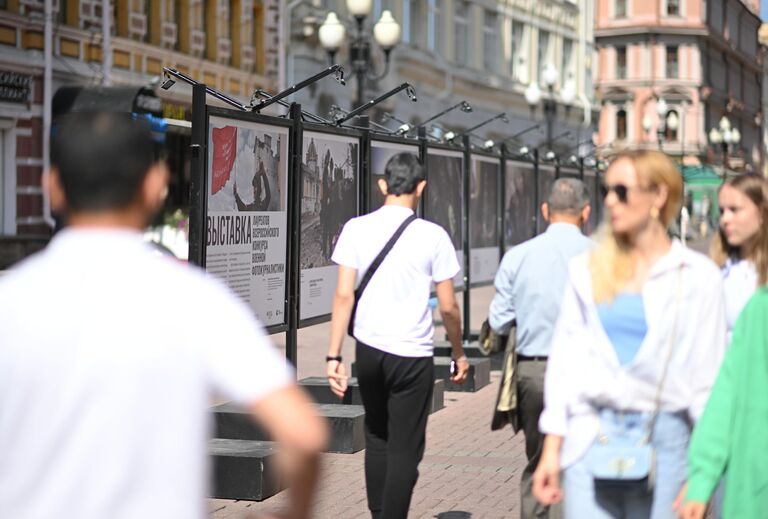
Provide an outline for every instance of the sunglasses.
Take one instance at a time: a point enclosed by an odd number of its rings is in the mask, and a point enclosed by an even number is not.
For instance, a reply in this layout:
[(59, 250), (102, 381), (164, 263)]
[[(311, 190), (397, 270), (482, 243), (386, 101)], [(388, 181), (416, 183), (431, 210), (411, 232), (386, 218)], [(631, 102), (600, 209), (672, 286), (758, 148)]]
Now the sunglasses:
[(601, 184), (600, 189), (601, 195), (604, 200), (607, 197), (609, 193), (613, 192), (617, 198), (620, 203), (625, 204), (628, 202), (628, 196), (631, 188), (623, 184), (619, 184), (611, 185)]

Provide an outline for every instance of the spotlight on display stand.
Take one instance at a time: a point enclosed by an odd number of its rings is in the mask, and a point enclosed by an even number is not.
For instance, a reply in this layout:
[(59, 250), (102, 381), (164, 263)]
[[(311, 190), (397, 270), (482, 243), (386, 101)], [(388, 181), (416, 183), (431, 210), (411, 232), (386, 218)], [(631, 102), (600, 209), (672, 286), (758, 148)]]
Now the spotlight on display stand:
[[(512, 143), (516, 143), (520, 144), (519, 137), (520, 137), (530, 132), (541, 128), (541, 124), (536, 124), (522, 130), (519, 132), (504, 140), (501, 144), (502, 149), (506, 149), (507, 144)], [(523, 154), (527, 153), (527, 149), (527, 147), (523, 146), (526, 150)]]
[(343, 116), (337, 118), (335, 122), (337, 126), (341, 126), (344, 122), (366, 111), (403, 90), (404, 90), (413, 103), (417, 101), (416, 93), (414, 89), (410, 84), (406, 82), (392, 89), (379, 97), (360, 106)]
[(342, 85), (346, 85), (344, 78), (344, 71), (342, 65), (334, 64), (323, 71), (288, 88), (279, 93), (252, 106), (251, 110), (258, 112), (270, 105), (275, 103), (308, 86), (332, 74), (334, 75), (334, 79)]
[[(330, 121), (313, 113), (302, 110), (302, 115), (304, 119), (308, 119), (317, 123), (330, 125), (334, 124)], [(274, 97), (263, 90), (257, 89), (252, 93), (251, 105), (254, 105), (258, 98), (272, 99)], [(284, 107), (290, 108), (291, 103), (281, 99), (275, 102)]]
[(472, 132), (496, 120), (500, 120), (508, 124), (509, 120), (505, 113), (502, 112), (466, 130), (462, 133), (458, 134), (452, 131), (447, 132), (445, 135), (445, 140), (448, 142), (453, 142), (459, 137), (463, 135), (472, 135)]
[[(168, 67), (164, 67), (164, 81), (161, 85), (162, 90), (168, 90), (177, 82), (172, 77), (182, 81), (192, 86), (200, 84), (199, 82), (175, 69)], [(206, 86), (205, 89), (207, 94), (224, 102), (227, 104), (243, 111), (249, 111), (250, 107), (241, 103), (237, 100), (210, 87)]]
[[(394, 135), (397, 133), (393, 131), (385, 126), (369, 120), (368, 123), (369, 127), (364, 129), (374, 131), (379, 131), (376, 133), (383, 133), (387, 135)], [(349, 113), (347, 111), (336, 105), (332, 105), (331, 110), (329, 113), (330, 117), (334, 120), (345, 116)], [(357, 128), (352, 126), (348, 127)]]

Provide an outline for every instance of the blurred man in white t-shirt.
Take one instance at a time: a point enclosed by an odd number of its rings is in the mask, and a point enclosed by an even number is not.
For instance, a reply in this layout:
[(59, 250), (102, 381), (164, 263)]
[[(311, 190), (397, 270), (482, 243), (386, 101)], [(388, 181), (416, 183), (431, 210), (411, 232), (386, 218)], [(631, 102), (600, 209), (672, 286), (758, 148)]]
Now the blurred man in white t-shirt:
[(307, 518), (318, 471), (318, 459), (327, 437), (326, 426), (314, 413), (308, 397), (292, 383), (292, 372), (270, 343), (249, 309), (223, 286), (196, 269), (159, 256), (142, 240), (141, 230), (162, 205), (167, 191), (168, 171), (165, 164), (154, 162), (150, 129), (122, 114), (75, 114), (62, 124), (52, 139), (52, 165), (48, 185), (53, 209), (66, 216), (67, 227), (56, 235), (46, 249), (18, 265), (0, 280), (0, 459), (0, 516), (16, 519), (65, 517), (81, 519), (193, 519), (205, 517), (208, 476), (207, 441), (211, 430), (208, 409), (213, 395), (245, 405), (281, 446), (292, 495), (287, 515), (296, 518)]

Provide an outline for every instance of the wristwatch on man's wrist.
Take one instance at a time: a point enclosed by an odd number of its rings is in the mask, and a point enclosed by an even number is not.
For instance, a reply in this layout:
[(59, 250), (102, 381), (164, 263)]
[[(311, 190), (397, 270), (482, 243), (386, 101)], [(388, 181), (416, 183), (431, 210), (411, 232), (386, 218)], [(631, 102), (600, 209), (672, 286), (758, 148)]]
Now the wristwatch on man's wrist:
[(341, 355), (333, 356), (327, 355), (326, 358), (326, 362), (335, 361), (342, 362), (342, 358)]

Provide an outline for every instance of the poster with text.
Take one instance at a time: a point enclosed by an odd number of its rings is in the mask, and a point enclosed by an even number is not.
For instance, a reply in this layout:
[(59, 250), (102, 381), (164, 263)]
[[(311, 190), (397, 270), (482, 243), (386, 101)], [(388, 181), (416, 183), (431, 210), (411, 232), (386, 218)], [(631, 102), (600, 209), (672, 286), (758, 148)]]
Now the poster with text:
[(345, 223), (358, 214), (358, 198), (359, 138), (313, 132), (305, 132), (303, 138), (302, 165), (301, 239), (300, 248), (300, 316), (302, 320), (330, 314), (336, 285), (338, 268), (331, 260), (336, 241)]
[[(538, 173), (539, 173), (539, 207), (548, 199), (552, 186), (556, 179), (556, 172), (554, 166), (548, 166), (540, 165)], [(538, 234), (544, 232), (548, 225), (542, 216), (539, 220), (539, 224), (536, 233)]]
[(532, 164), (520, 162), (506, 161), (505, 184), (504, 223), (504, 243), (506, 249), (523, 242), (535, 236), (535, 224), (536, 208), (534, 192), (535, 184), (534, 168)]
[(500, 160), (496, 158), (477, 155), (473, 155), (471, 166), (469, 215), (470, 219), (470, 280), (471, 284), (493, 282), (499, 261), (498, 204), (498, 193), (500, 181)]
[(454, 280), (455, 287), (463, 287), (464, 264), (463, 257), (463, 200), (464, 156), (463, 152), (433, 148), (428, 150), (427, 159), (427, 180), (425, 214), (425, 218), (443, 227), (447, 232), (454, 246), (459, 264), (461, 268)]
[(287, 235), (288, 128), (212, 116), (209, 123), (207, 173), (207, 214), (206, 271), (220, 278), (253, 309), (260, 322), (266, 326), (285, 324), (284, 314), (286, 291)]
[(373, 212), (382, 206), (384, 202), (384, 198), (378, 186), (378, 180), (384, 178), (385, 169), (386, 165), (390, 158), (399, 153), (412, 153), (418, 157), (419, 151), (418, 146), (407, 145), (382, 141), (371, 141), (371, 167), (370, 204), (369, 212)]

